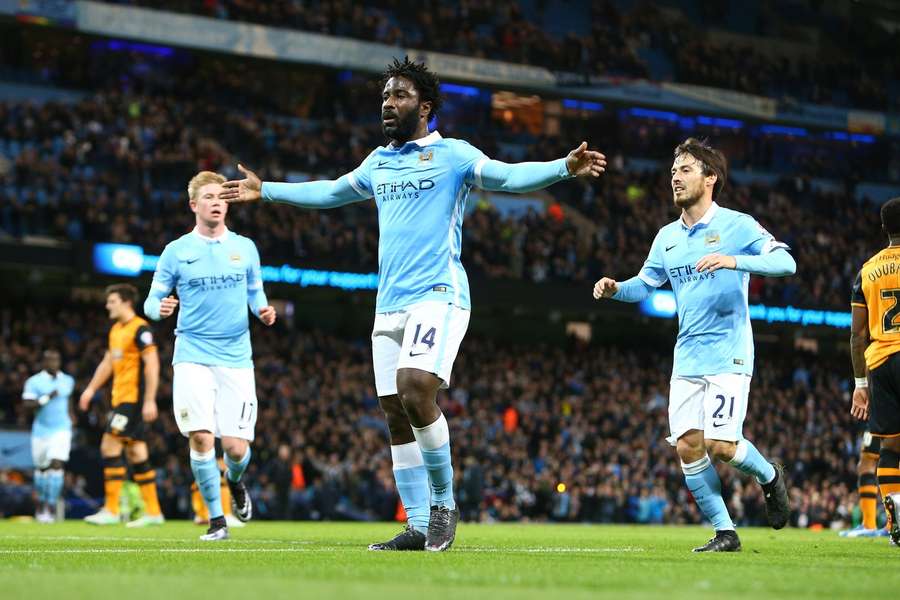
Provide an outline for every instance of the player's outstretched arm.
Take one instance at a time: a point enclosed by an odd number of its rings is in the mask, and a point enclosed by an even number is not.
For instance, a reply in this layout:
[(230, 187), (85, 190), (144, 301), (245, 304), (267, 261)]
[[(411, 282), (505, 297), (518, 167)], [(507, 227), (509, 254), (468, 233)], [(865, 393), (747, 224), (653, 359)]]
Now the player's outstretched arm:
[(600, 152), (589, 150), (586, 142), (582, 142), (579, 146), (571, 151), (566, 157), (548, 162), (527, 162), (510, 164), (495, 160), (486, 160), (476, 168), (476, 183), (485, 190), (524, 193), (545, 188), (557, 182), (573, 177), (598, 177), (605, 171), (606, 163), (605, 156)]
[(230, 203), (240, 203), (264, 201), (288, 204), (303, 208), (320, 209), (333, 208), (360, 201), (370, 197), (361, 189), (354, 187), (351, 175), (344, 175), (337, 179), (298, 183), (284, 183), (264, 182), (252, 171), (239, 164), (238, 169), (245, 175), (244, 179), (225, 182), (220, 197)]

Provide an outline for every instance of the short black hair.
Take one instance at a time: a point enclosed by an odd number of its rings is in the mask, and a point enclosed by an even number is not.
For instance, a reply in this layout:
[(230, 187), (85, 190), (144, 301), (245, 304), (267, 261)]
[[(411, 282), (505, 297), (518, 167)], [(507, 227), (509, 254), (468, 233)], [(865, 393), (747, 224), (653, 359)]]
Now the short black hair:
[(705, 140), (699, 140), (695, 138), (687, 138), (676, 147), (673, 154), (676, 159), (683, 154), (689, 154), (701, 163), (703, 175), (707, 176), (715, 174), (717, 179), (713, 189), (712, 197), (714, 201), (719, 197), (727, 182), (728, 169), (727, 160), (722, 152), (714, 148)]
[(436, 74), (428, 70), (424, 63), (418, 63), (410, 61), (408, 56), (405, 56), (402, 62), (397, 58), (383, 71), (381, 82), (382, 87), (393, 77), (403, 77), (412, 82), (419, 95), (420, 101), (431, 101), (431, 109), (429, 120), (436, 118), (442, 106), (443, 102), (440, 92), (440, 82)]
[(882, 225), (885, 231), (889, 235), (900, 235), (900, 197), (895, 197), (885, 202), (881, 209), (881, 215)]

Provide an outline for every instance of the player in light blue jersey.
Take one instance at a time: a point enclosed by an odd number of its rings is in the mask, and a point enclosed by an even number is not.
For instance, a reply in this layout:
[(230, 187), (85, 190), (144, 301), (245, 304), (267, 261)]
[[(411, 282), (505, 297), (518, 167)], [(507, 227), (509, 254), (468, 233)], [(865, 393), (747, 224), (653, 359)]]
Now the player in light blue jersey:
[[(205, 170), (195, 176), (188, 185), (189, 204), (196, 217), (196, 225), (193, 231), (168, 244), (160, 257), (144, 308), (145, 314), (153, 320), (170, 317), (179, 305), (174, 356), (173, 407), (179, 430), (190, 439), (191, 467), (202, 496), (209, 509), (210, 526), (202, 541), (228, 539), (228, 531), (221, 503), (220, 474), (215, 455), (215, 438), (221, 438), (234, 515), (243, 522), (252, 517), (252, 503), (242, 478), (250, 459), (250, 445), (258, 412), (249, 328), (248, 309), (266, 325), (272, 325), (276, 318), (275, 308), (269, 306), (263, 288), (258, 250), (251, 240), (229, 231), (226, 226), (227, 203), (219, 197), (225, 177)], [(173, 289), (177, 291), (178, 299), (169, 295)]]
[(266, 182), (239, 166), (247, 179), (226, 183), (223, 198), (233, 202), (280, 202), (307, 208), (329, 208), (375, 198), (379, 216), (379, 281), (372, 341), (377, 394), (387, 418), (396, 485), (408, 517), (408, 528), (390, 541), (371, 545), (370, 550), (446, 550), (453, 544), (459, 513), (454, 500), (449, 428), (436, 402), (437, 390), (448, 386), (453, 362), (468, 326), (471, 303), (467, 277), (461, 261), (462, 223), (468, 194), (473, 187), (512, 192), (533, 191), (574, 176), (600, 176), (606, 164), (603, 154), (587, 150), (586, 142), (559, 160), (511, 165), (493, 160), (462, 140), (444, 138), (436, 131), (429, 133), (428, 124), (441, 107), (438, 79), (424, 65), (405, 60), (392, 63), (384, 74), (381, 111), (382, 128), (390, 143), (374, 150), (357, 169), (335, 180), (292, 184)]
[(74, 388), (74, 378), (60, 370), (61, 360), (59, 352), (50, 348), (43, 353), (43, 370), (27, 379), (23, 391), (22, 398), (27, 404), (37, 408), (32, 427), (32, 454), (35, 467), (34, 480), (38, 498), (36, 521), (43, 523), (51, 523), (55, 520), (54, 511), (63, 488), (65, 463), (69, 460), (72, 434), (72, 414), (69, 400)]
[(690, 138), (675, 148), (671, 182), (675, 205), (683, 210), (680, 218), (659, 230), (639, 275), (620, 283), (605, 277), (596, 283), (593, 296), (635, 303), (649, 296), (652, 291), (669, 281), (675, 294), (679, 322), (669, 400), (670, 441), (680, 458), (687, 485), (703, 513), (715, 527), (716, 537), (694, 551), (740, 551), (740, 542), (721, 495), (721, 483), (709, 455), (755, 477), (763, 487), (769, 523), (777, 530), (787, 525), (790, 510), (783, 468), (764, 459), (754, 445), (742, 435), (754, 358), (753, 340), (748, 309), (748, 286), (750, 275), (786, 276), (795, 273), (796, 265), (785, 244), (778, 242), (751, 216), (719, 206), (714, 200), (720, 195), (727, 178), (727, 161), (722, 153), (699, 141)]

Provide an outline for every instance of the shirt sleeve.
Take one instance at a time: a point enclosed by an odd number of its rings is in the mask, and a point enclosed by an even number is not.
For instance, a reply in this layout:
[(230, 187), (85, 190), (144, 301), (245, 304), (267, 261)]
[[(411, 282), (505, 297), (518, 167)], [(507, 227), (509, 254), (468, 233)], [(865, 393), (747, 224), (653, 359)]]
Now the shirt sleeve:
[(462, 140), (456, 140), (454, 147), (455, 162), (465, 183), (471, 185), (482, 187), (481, 175), (481, 171), (484, 165), (490, 160), (481, 150)]
[(160, 301), (167, 296), (177, 284), (178, 276), (177, 255), (171, 243), (165, 247), (157, 264), (149, 292), (144, 304), (144, 314), (152, 320), (160, 320)]
[(851, 294), (851, 306), (857, 306), (867, 308), (867, 304), (862, 287), (862, 271), (859, 271), (852, 287)]
[(263, 288), (263, 283), (261, 273), (260, 257), (256, 245), (252, 241), (249, 243), (250, 249), (250, 261), (247, 267), (247, 281), (248, 305), (252, 313), (258, 317), (261, 309), (269, 304)]
[(143, 325), (138, 328), (135, 334), (134, 342), (139, 351), (142, 353), (146, 350), (152, 348), (156, 348), (155, 339), (152, 331), (149, 326)]
[(374, 197), (374, 192), (371, 181), (371, 166), (375, 158), (376, 151), (372, 151), (363, 161), (359, 166), (347, 175), (348, 181), (351, 186), (361, 197), (366, 199)]
[(63, 392), (60, 394), (69, 398), (72, 394), (75, 386), (75, 381), (73, 377), (67, 376), (64, 383), (63, 388)]
[(662, 243), (661, 238), (663, 232), (659, 232), (654, 239), (647, 257), (637, 276), (640, 280), (653, 287), (661, 287), (669, 279), (663, 262), (661, 247)]
[(23, 391), (22, 395), (22, 399), (27, 400), (33, 401), (38, 399), (39, 395), (37, 388), (34, 381), (33, 377), (31, 377), (26, 380)]
[(791, 250), (788, 245), (775, 239), (773, 235), (766, 230), (758, 221), (746, 214), (739, 222), (738, 233), (741, 250), (740, 254), (761, 255), (768, 254), (778, 249)]

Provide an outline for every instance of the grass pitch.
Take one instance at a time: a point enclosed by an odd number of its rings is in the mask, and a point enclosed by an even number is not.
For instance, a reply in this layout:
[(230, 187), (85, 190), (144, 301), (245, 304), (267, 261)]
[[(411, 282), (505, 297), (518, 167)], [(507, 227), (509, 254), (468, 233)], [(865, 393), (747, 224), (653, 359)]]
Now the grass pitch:
[(365, 550), (369, 542), (385, 539), (399, 531), (393, 524), (252, 522), (244, 529), (234, 529), (228, 542), (202, 543), (196, 539), (204, 530), (187, 522), (171, 522), (160, 528), (95, 527), (77, 522), (52, 525), (0, 521), (0, 595), (4, 600), (52, 598), (121, 599), (235, 598), (268, 600), (278, 598), (456, 599), (607, 598), (836, 598), (897, 597), (900, 592), (900, 549), (889, 546), (885, 538), (847, 540), (827, 531), (740, 529), (744, 551), (738, 554), (696, 555), (689, 550), (710, 537), (710, 530), (698, 527), (655, 527), (551, 525), (461, 525), (454, 548), (446, 553), (375, 553)]

